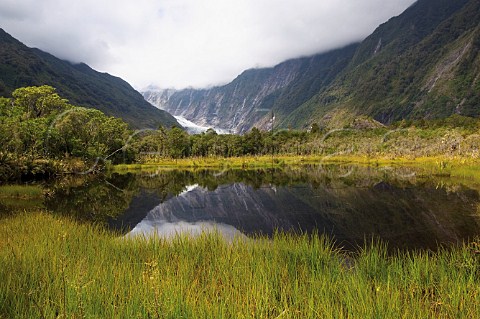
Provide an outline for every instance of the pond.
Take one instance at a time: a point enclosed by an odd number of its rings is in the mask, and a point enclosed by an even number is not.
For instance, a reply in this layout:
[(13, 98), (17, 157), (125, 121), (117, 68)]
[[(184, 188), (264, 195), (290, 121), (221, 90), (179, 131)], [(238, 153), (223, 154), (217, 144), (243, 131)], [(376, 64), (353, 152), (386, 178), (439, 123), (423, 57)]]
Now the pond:
[(388, 242), (390, 248), (411, 249), (435, 249), (440, 245), (456, 244), (480, 234), (479, 187), (470, 179), (454, 179), (447, 176), (430, 176), (419, 169), (334, 165), (329, 166), (313, 165), (275, 169), (227, 170), (165, 170), (97, 176), (73, 176), (42, 184), (42, 198), (13, 201), (0, 193), (0, 210), (7, 214), (15, 210), (42, 207), (55, 214), (72, 216), (81, 221), (101, 223), (125, 236), (149, 235), (154, 233), (168, 237), (180, 232), (188, 232), (194, 235), (206, 230), (216, 230), (228, 238), (260, 235), (271, 236), (277, 231), (300, 233), (325, 233), (334, 239), (337, 245), (351, 250), (372, 238), (378, 238)]

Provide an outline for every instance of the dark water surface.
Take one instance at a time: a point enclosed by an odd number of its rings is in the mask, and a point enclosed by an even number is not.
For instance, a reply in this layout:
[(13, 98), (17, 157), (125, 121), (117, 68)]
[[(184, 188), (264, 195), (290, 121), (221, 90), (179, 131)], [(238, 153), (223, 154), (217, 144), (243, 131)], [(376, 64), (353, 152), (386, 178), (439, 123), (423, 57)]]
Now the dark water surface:
[[(175, 170), (133, 174), (115, 174), (105, 177), (72, 177), (44, 185), (45, 195), (43, 206), (54, 213), (74, 216), (80, 220), (99, 222), (128, 236), (157, 233), (166, 237), (185, 230), (195, 235), (204, 230), (215, 229), (228, 237), (240, 236), (271, 235), (276, 231), (325, 233), (334, 238), (337, 244), (348, 248), (352, 248), (373, 237), (387, 241), (390, 248), (423, 249), (434, 249), (440, 244), (460, 243), (480, 234), (479, 192), (480, 187), (470, 180), (454, 180), (448, 177), (427, 176), (420, 171), (403, 168), (391, 169), (354, 166), (309, 166), (279, 169), (213, 171), (187, 171)], [(0, 209), (8, 210), (8, 205), (3, 205), (0, 197)]]

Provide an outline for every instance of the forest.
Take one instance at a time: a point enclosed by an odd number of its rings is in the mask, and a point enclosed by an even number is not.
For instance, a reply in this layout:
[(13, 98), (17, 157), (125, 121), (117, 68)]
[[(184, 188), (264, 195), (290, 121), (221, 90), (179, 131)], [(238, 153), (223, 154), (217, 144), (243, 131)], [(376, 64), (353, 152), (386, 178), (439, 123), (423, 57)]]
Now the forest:
[(155, 163), (165, 159), (200, 158), (225, 158), (268, 155), (275, 156), (360, 156), (375, 158), (453, 156), (478, 158), (480, 148), (480, 137), (477, 133), (480, 126), (478, 119), (456, 115), (443, 119), (396, 122), (388, 127), (363, 116), (337, 129), (329, 130), (314, 123), (310, 130), (277, 130), (261, 131), (255, 127), (244, 135), (221, 135), (210, 129), (200, 134), (190, 135), (179, 127), (138, 130), (133, 130), (121, 119), (107, 116), (99, 110), (75, 106), (59, 95), (53, 87), (46, 86), (20, 88), (14, 91), (11, 98), (0, 98), (0, 137), (2, 144), (0, 151), (0, 180), (12, 180), (48, 177), (59, 173), (88, 172), (92, 166), (96, 171), (109, 165), (137, 163)]
[[(440, 160), (432, 170), (438, 179), (426, 182), (429, 172), (418, 175), (419, 183), (443, 197), (423, 197), (411, 181), (386, 170), (371, 170), (376, 161), (385, 158), (406, 158), (421, 163), (421, 158), (478, 159), (480, 147), (479, 120), (457, 115), (437, 120), (402, 121), (386, 127), (365, 116), (334, 129), (314, 125), (307, 131), (273, 129), (269, 131), (252, 130), (243, 135), (221, 135), (212, 130), (191, 136), (179, 127), (134, 130), (120, 119), (107, 116), (100, 111), (72, 105), (49, 86), (19, 88), (8, 98), (0, 98), (0, 181), (4, 207), (29, 205), (0, 215), (0, 317), (11, 318), (87, 317), (104, 318), (222, 317), (357, 318), (401, 318), (408, 316), (418, 318), (473, 318), (479, 311), (479, 238), (449, 247), (439, 246), (438, 250), (389, 250), (386, 242), (365, 239), (364, 245), (351, 252), (335, 246), (336, 240), (325, 233), (302, 234), (274, 232), (272, 237), (252, 235), (228, 241), (218, 233), (204, 233), (195, 239), (186, 232), (168, 241), (160, 235), (131, 237), (122, 236), (146, 216), (133, 203), (161, 205), (193, 184), (211, 190), (230, 183), (242, 183), (253, 189), (267, 185), (266, 192), (289, 203), (291, 193), (285, 192), (285, 185), (309, 185), (328, 196), (321, 199), (341, 230), (347, 224), (357, 235), (359, 223), (402, 232), (406, 237), (416, 238), (403, 227), (390, 226), (392, 220), (406, 221), (411, 228), (411, 220), (432, 220), (432, 225), (441, 225), (449, 235), (459, 215), (456, 210), (445, 219), (428, 209), (422, 215), (399, 209), (398, 216), (381, 209), (374, 213), (369, 203), (379, 203), (379, 194), (386, 195), (387, 207), (398, 204), (391, 199), (397, 194), (409, 195), (394, 197), (401, 207), (423, 206), (429, 201), (438, 206), (478, 198), (478, 166), (457, 165), (442, 170), (453, 162)], [(271, 165), (281, 165), (284, 158), (315, 161), (337, 157), (370, 159), (373, 164), (345, 175), (342, 165), (327, 169), (321, 165), (312, 165), (313, 171), (303, 171), (287, 164), (279, 168), (223, 170), (209, 173), (201, 168), (177, 169), (181, 162), (199, 163), (203, 160), (221, 163), (243, 162), (261, 157), (271, 159)], [(354, 205), (341, 206), (349, 189), (356, 190), (351, 197), (365, 209), (365, 215), (358, 215)], [(471, 205), (465, 225), (476, 231), (477, 205)], [(130, 174), (128, 167), (155, 167), (152, 174)], [(366, 190), (376, 190), (370, 202), (359, 199)], [(302, 189), (297, 194), (311, 204), (311, 196)], [(50, 178), (46, 183), (17, 183), (21, 181)], [(306, 218), (303, 210), (292, 210), (292, 217)], [(461, 175), (470, 186), (457, 186), (456, 181)], [(124, 211), (131, 207), (139, 215), (133, 218)], [(171, 169), (161, 166), (167, 161), (178, 165)], [(379, 221), (377, 216), (383, 216), (388, 223)], [(451, 181), (444, 179), (451, 172)]]

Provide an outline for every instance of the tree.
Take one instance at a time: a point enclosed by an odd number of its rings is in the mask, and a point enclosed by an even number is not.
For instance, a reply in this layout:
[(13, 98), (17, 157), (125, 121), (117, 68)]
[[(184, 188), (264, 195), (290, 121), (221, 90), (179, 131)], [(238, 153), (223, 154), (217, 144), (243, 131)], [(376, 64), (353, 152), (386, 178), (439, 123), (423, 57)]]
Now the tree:
[(45, 85), (41, 86), (25, 87), (17, 89), (12, 93), (14, 106), (20, 108), (27, 116), (27, 118), (36, 118), (48, 115), (56, 111), (58, 112), (66, 109), (70, 107), (67, 100), (62, 98), (56, 93), (54, 88), (50, 86)]
[(168, 142), (168, 147), (169, 155), (173, 158), (180, 158), (185, 157), (189, 155), (190, 147), (190, 140), (188, 134), (184, 131), (178, 127), (174, 127), (167, 132)]
[(133, 151), (141, 157), (139, 158), (144, 158), (145, 156), (153, 158), (160, 157), (167, 155), (167, 147), (168, 145), (167, 134), (164, 128), (161, 125), (158, 130), (152, 131), (146, 131), (135, 141), (133, 149), (135, 150)]
[(244, 153), (246, 154), (255, 155), (260, 154), (263, 150), (264, 143), (263, 138), (262, 132), (257, 128), (253, 127), (250, 132), (245, 135), (244, 138)]
[(96, 110), (79, 107), (75, 107), (56, 118), (49, 131), (49, 138), (52, 139), (48, 146), (55, 147), (57, 156), (73, 156), (88, 159), (105, 158), (123, 147), (129, 134), (127, 124), (120, 119), (108, 117), (100, 111)]

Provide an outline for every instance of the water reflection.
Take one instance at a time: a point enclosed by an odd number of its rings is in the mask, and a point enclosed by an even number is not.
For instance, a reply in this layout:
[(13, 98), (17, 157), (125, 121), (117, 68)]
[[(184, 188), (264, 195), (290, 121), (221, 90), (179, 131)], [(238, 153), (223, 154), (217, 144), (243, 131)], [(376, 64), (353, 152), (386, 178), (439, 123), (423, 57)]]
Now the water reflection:
[[(319, 231), (333, 236), (339, 245), (350, 247), (362, 244), (365, 238), (372, 236), (379, 237), (389, 242), (392, 247), (405, 248), (434, 248), (440, 243), (459, 242), (480, 232), (477, 212), (478, 192), (461, 186), (455, 188), (441, 187), (430, 181), (418, 181), (414, 184), (390, 181), (377, 181), (367, 185), (363, 179), (358, 185), (353, 181), (344, 181), (343, 186), (339, 181), (322, 184), (303, 183), (288, 185), (265, 184), (259, 187), (240, 183), (223, 184), (213, 189), (197, 186), (178, 196), (169, 198), (147, 214), (141, 225), (147, 224), (149, 229), (161, 233), (168, 221), (175, 224), (175, 232), (181, 231), (180, 225), (195, 225), (199, 223), (214, 223), (218, 225), (229, 225), (247, 235), (263, 234), (271, 235), (276, 231), (310, 232)], [(144, 235), (147, 230), (141, 226)]]
[[(188, 219), (183, 219), (175, 214), (175, 208), (167, 206), (174, 201), (170, 200), (157, 206), (149, 212), (146, 217), (133, 228), (127, 235), (128, 237), (143, 236), (150, 236), (154, 234), (161, 237), (170, 238), (183, 233), (192, 236), (197, 236), (205, 232), (215, 232), (222, 235), (226, 239), (231, 240), (238, 238), (245, 237), (239, 230), (232, 226), (214, 221), (188, 221)], [(197, 190), (200, 186), (197, 184), (187, 186), (175, 199), (185, 199), (188, 203), (189, 193)]]
[(479, 187), (468, 180), (453, 180), (447, 177), (433, 177), (416, 170), (404, 168), (379, 168), (352, 166), (312, 166), (278, 169), (209, 171), (185, 171), (177, 170), (150, 172), (146, 174), (115, 174), (110, 176), (73, 178), (46, 186), (45, 208), (55, 213), (74, 216), (80, 220), (97, 222), (129, 236), (155, 234), (168, 237), (184, 230), (194, 235), (202, 231), (214, 229), (229, 238), (235, 236), (272, 235), (276, 230), (296, 232), (318, 232), (332, 235), (340, 246), (351, 247), (362, 244), (365, 238), (375, 236), (389, 242), (390, 247), (401, 248), (436, 248), (438, 244), (457, 243), (480, 234), (480, 225), (478, 209), (479, 197)]

